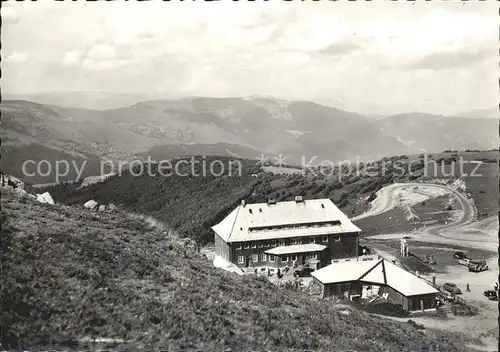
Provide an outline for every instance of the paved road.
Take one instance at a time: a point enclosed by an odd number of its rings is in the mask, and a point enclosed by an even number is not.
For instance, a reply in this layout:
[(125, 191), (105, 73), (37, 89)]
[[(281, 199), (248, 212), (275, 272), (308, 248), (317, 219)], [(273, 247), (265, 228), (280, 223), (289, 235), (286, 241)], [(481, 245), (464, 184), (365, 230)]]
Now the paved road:
[[(474, 223), (476, 210), (474, 205), (461, 193), (450, 187), (438, 184), (406, 183), (397, 183), (385, 187), (380, 190), (377, 195), (379, 199), (370, 210), (350, 220), (354, 221), (381, 214), (395, 208), (398, 204), (396, 195), (398, 191), (412, 189), (416, 186), (429, 188), (434, 187), (446, 190), (449, 194), (453, 195), (459, 203), (461, 208), (461, 212), (460, 216), (447, 224), (443, 225), (442, 224), (427, 227), (419, 232), (416, 236), (429, 241), (433, 238), (438, 237), (449, 242), (456, 241), (457, 243), (462, 242), (475, 243), (482, 248), (487, 244), (497, 243), (492, 240), (491, 236), (478, 236), (474, 239), (471, 235), (467, 235), (465, 239), (463, 234), (459, 234), (458, 228)], [(414, 192), (422, 194), (422, 189), (416, 189)], [(457, 228), (457, 233), (452, 232)], [(479, 240), (477, 237), (484, 237)]]
[[(434, 226), (433, 229), (444, 228), (448, 228), (462, 226), (473, 221), (474, 219), (475, 210), (474, 206), (470, 203), (466, 197), (459, 192), (447, 186), (437, 184), (407, 183), (396, 183), (387, 186), (378, 191), (377, 197), (379, 200), (375, 203), (373, 208), (362, 214), (351, 219), (353, 221), (355, 221), (381, 214), (395, 208), (398, 204), (396, 195), (397, 191), (411, 189), (416, 186), (419, 187), (444, 189), (445, 190), (456, 198), (460, 205), (462, 210), (462, 216), (452, 223), (445, 225)], [(415, 193), (423, 194), (421, 190), (415, 190)]]

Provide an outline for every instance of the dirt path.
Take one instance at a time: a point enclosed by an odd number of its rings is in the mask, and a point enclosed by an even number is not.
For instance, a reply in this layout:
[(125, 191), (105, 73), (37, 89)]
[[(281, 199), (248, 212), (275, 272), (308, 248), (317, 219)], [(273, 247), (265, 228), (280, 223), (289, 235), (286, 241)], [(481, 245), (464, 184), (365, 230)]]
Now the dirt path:
[(448, 244), (461, 247), (482, 249), (487, 251), (496, 252), (498, 247), (498, 218), (495, 216), (463, 226), (459, 228), (452, 227), (451, 229), (444, 228), (440, 228), (439, 231), (426, 230), (409, 233), (397, 233), (376, 235), (367, 237), (367, 239), (377, 239), (381, 240), (388, 239), (394, 239), (398, 240), (405, 236), (410, 236), (411, 240), (430, 243)]
[[(380, 214), (390, 210), (402, 204), (398, 199), (398, 192), (404, 191), (408, 192), (409, 190), (422, 196), (423, 193), (429, 197), (436, 193), (437, 190), (453, 195), (460, 205), (461, 210), (457, 212), (453, 220), (449, 223), (445, 225), (432, 225), (410, 234), (411, 238), (419, 241), (439, 243), (450, 243), (466, 247), (470, 247), (495, 251), (498, 244), (498, 240), (496, 232), (498, 225), (496, 216), (491, 217), (480, 222), (474, 222), (476, 210), (473, 204), (462, 194), (451, 187), (438, 184), (404, 183), (405, 184), (393, 184), (383, 188), (379, 192), (377, 196), (378, 201), (374, 201), (372, 209), (352, 219), (354, 221)], [(398, 234), (390, 234), (370, 236), (371, 239), (399, 239), (406, 234), (396, 233)], [(411, 199), (406, 202), (412, 202)]]
[[(450, 194), (454, 196), (460, 204), (463, 215), (452, 225), (459, 226), (469, 223), (474, 220), (475, 209), (465, 196), (451, 187), (438, 184), (418, 183), (397, 183), (386, 186), (377, 192), (377, 197), (372, 203), (372, 208), (364, 213), (350, 219), (355, 221), (381, 214), (401, 205), (410, 205), (432, 197), (446, 194)], [(403, 193), (407, 195), (413, 195), (412, 199), (407, 199), (403, 201), (398, 200), (398, 195)], [(451, 225), (443, 225), (446, 227), (451, 227)]]

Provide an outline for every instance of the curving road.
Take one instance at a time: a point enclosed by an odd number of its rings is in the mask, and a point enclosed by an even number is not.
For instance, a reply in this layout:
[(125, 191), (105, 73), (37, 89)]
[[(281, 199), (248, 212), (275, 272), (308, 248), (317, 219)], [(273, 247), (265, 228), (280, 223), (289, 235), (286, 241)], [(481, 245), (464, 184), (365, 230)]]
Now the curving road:
[[(383, 188), (378, 191), (376, 201), (371, 209), (364, 213), (351, 219), (353, 221), (355, 221), (381, 214), (395, 208), (398, 204), (397, 200), (396, 193), (401, 190), (413, 189), (413, 187), (438, 188), (443, 189), (454, 196), (460, 204), (463, 214), (461, 218), (452, 224), (460, 226), (470, 223), (474, 218), (475, 212), (475, 208), (468, 200), (468, 199), (459, 192), (447, 186), (437, 184), (409, 183), (394, 183)], [(418, 188), (414, 193), (424, 193)], [(444, 225), (449, 228), (451, 225)]]
[[(374, 202), (372, 208), (366, 212), (358, 216), (351, 218), (352, 221), (360, 220), (368, 217), (372, 217), (388, 211), (398, 206), (397, 191), (412, 189), (416, 186), (420, 187), (414, 190), (415, 193), (425, 194), (420, 188), (434, 188), (432, 187), (443, 189), (454, 197), (459, 203), (462, 211), (460, 217), (457, 218), (445, 225), (436, 225), (428, 227), (419, 232), (423, 235), (429, 235), (460, 242), (465, 240), (453, 236), (449, 236), (451, 230), (468, 225), (474, 222), (476, 211), (475, 207), (463, 194), (448, 186), (438, 184), (418, 183), (399, 183), (386, 186), (377, 192), (377, 201)], [(492, 243), (492, 239), (475, 239), (467, 238), (466, 242), (487, 243)], [(442, 233), (448, 231), (448, 236)]]

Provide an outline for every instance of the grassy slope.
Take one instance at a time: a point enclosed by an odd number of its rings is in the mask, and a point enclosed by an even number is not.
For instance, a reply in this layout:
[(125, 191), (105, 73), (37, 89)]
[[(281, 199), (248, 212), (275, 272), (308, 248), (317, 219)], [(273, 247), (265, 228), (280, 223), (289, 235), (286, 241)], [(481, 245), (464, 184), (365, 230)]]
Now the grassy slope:
[(308, 350), (419, 351), (439, 344), (439, 351), (465, 351), (461, 341), (450, 342), (451, 336), (438, 335), (430, 331), (421, 332), (406, 324), (392, 322), (352, 309), (348, 316), (339, 312), (347, 309), (297, 293), (277, 288), (263, 279), (237, 276), (216, 269), (189, 246), (189, 242), (183, 243), (150, 222), (118, 212), (110, 213), (90, 213), (78, 207), (42, 205), (26, 198), (20, 199), (8, 192), (2, 192), (2, 284), (1, 289), (2, 303), (1, 324), (3, 348), (13, 347), (21, 349), (72, 348), (94, 349), (100, 346), (80, 340), (86, 337), (123, 339), (118, 349), (186, 349), (221, 350), (228, 347), (233, 349)]

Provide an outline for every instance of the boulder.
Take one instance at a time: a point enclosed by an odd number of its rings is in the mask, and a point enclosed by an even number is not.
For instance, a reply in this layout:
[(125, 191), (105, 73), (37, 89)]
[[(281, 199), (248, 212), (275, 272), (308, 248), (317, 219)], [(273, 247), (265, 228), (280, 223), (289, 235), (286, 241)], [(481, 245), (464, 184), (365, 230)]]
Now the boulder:
[(36, 198), (40, 203), (44, 203), (54, 205), (55, 203), (53, 199), (49, 193), (47, 192), (46, 192), (42, 194), (36, 194)]
[(106, 207), (105, 205), (100, 205), (98, 209), (99, 212), (101, 212), (105, 211)]
[(2, 187), (10, 187), (13, 189), (24, 189), (24, 182), (12, 176), (4, 174), (1, 174), (1, 183)]
[(95, 209), (98, 205), (98, 203), (97, 202), (93, 200), (91, 200), (87, 201), (84, 205), (84, 208), (89, 209)]
[(116, 209), (116, 206), (112, 203), (110, 203), (109, 205), (108, 203), (107, 210), (112, 211)]

